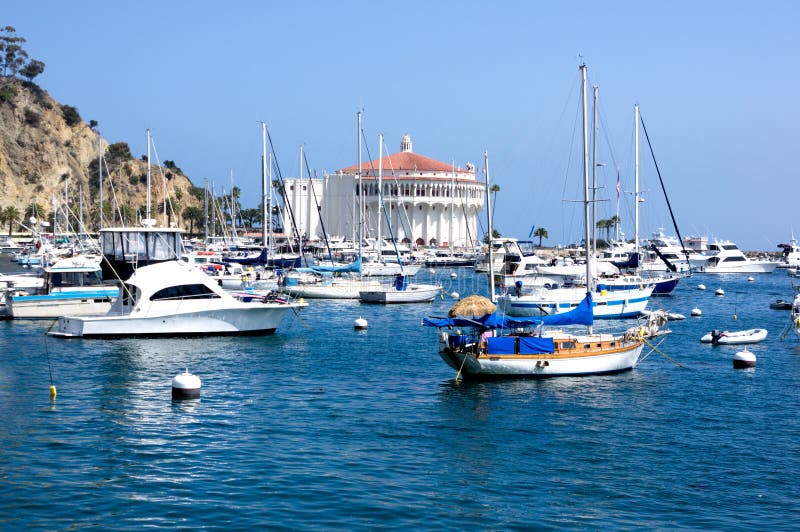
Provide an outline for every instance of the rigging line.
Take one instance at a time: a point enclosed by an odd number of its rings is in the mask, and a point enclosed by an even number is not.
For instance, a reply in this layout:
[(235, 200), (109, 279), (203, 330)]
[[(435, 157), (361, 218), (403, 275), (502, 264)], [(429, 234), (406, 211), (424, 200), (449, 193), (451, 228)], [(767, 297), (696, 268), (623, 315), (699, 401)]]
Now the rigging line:
[[(154, 139), (151, 135), (151, 142), (156, 161), (156, 164), (162, 178), (163, 190), (164, 196), (162, 204), (167, 204), (172, 215), (177, 219), (177, 215), (174, 210), (174, 208), (167, 192), (168, 187), (168, 183), (166, 178), (159, 158), (157, 152)], [(149, 160), (147, 164), (152, 164)], [(166, 211), (164, 214), (167, 215)]]
[[(378, 191), (378, 198), (383, 211), (386, 218), (387, 224), (395, 251), (399, 266), (402, 274), (403, 269), (403, 265), (401, 261), (396, 239), (394, 235), (393, 230), (383, 201), (382, 184)], [(364, 145), (369, 161), (369, 165), (374, 177), (375, 172), (370, 151), (362, 127), (361, 136), (364, 141)], [(377, 242), (378, 250), (378, 254), (382, 262), (381, 242)], [(378, 155), (382, 158), (382, 153)], [(379, 219), (377, 223), (381, 223)]]
[(303, 157), (305, 165), (309, 178), (309, 187), (311, 188), (312, 196), (314, 201), (324, 238), (326, 247), (332, 266), (333, 264), (333, 257), (327, 233), (321, 212), (321, 208), (317, 198), (311, 177), (311, 173), (305, 149), (303, 152)]
[[(401, 227), (406, 234), (409, 241), (412, 239), (408, 235), (412, 235), (411, 224), (405, 203), (400, 200), (402, 189), (399, 182), (390, 156), (388, 150), (384, 142), (384, 150), (386, 150), (386, 156), (389, 163), (390, 169), (397, 192), (397, 195), (396, 193), (398, 210), (402, 211), (407, 225), (404, 225), (402, 216), (398, 213), (397, 217)], [(382, 158), (384, 154), (380, 153), (378, 157)], [(391, 225), (387, 219), (387, 224), (389, 224), (391, 231)], [(400, 260), (398, 252), (398, 261)]]
[(47, 337), (50, 331), (53, 327), (56, 324), (57, 320), (53, 320), (45, 333), (43, 342), (44, 344), (48, 365), (51, 390), (53, 386), (53, 376), (52, 365), (49, 353), (47, 342)]
[(654, 345), (649, 341), (645, 338), (642, 338), (643, 342), (650, 346), (652, 350), (659, 354), (668, 360), (672, 362), (682, 368), (685, 368), (686, 366), (668, 356), (662, 351), (658, 348), (664, 340), (664, 339), (656, 345)]
[(405, 218), (407, 226), (403, 224), (403, 218), (398, 213), (398, 219), (401, 225), (401, 228), (405, 231), (407, 235), (411, 235), (412, 233), (410, 229), (411, 225), (407, 210), (405, 203), (399, 199), (401, 196), (400, 192), (401, 188), (390, 156), (387, 149), (387, 157), (393, 179), (398, 191), (397, 195), (398, 199), (398, 207), (402, 207), (401, 209)]
[[(675, 219), (674, 213), (665, 188), (661, 173), (656, 160), (645, 124), (643, 120), (643, 116), (640, 109), (639, 116), (642, 126), (655, 167), (667, 205), (673, 224), (683, 252), (688, 264), (690, 264), (688, 259), (689, 253), (686, 249)], [(691, 266), (689, 265), (689, 271), (691, 271)]]
[[(280, 191), (283, 199), (284, 207), (289, 213), (290, 218), (294, 231), (294, 235), (297, 239), (300, 254), (307, 267), (309, 266), (308, 261), (303, 248), (302, 240), (299, 233), (299, 229), (295, 219), (295, 216), (286, 192), (285, 182), (280, 169), (277, 157), (273, 157), (273, 163), (277, 172)], [(275, 152), (274, 147), (269, 130), (266, 126), (265, 129), (271, 150), (274, 155)], [(291, 239), (289, 242), (291, 248)]]

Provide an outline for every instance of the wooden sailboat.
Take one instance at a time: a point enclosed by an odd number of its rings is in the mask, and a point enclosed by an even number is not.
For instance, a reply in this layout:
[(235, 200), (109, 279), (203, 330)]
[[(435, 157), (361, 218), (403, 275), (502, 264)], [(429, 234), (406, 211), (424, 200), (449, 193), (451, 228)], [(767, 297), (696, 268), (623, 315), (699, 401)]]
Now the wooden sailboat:
[[(635, 326), (622, 335), (593, 333), (593, 294), (588, 290), (582, 302), (569, 312), (533, 318), (514, 319), (484, 307), (479, 314), (461, 311), (454, 306), (449, 317), (443, 318), (425, 318), (422, 324), (440, 328), (440, 356), (449, 365), (458, 371), (457, 377), (476, 379), (509, 378), (538, 378), (559, 376), (608, 374), (630, 370), (638, 363), (644, 343), (643, 335), (655, 333), (656, 323), (648, 324), (649, 332)], [(590, 242), (586, 100), (586, 66), (581, 64), (583, 105), (584, 155), (584, 217), (586, 243)], [(587, 333), (579, 334), (559, 330), (544, 333), (543, 326), (562, 326), (566, 325), (587, 325)], [(490, 235), (491, 231), (491, 210), (488, 200), (489, 181), (488, 156), (485, 155), (487, 202)], [(592, 274), (591, 253), (587, 253), (586, 275), (589, 280)], [(493, 272), (490, 270), (490, 293), (493, 297)]]

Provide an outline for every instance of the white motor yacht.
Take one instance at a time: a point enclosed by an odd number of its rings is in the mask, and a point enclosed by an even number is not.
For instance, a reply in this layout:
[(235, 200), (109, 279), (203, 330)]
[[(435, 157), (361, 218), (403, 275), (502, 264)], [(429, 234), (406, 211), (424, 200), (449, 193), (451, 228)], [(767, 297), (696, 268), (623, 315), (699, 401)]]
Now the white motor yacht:
[(709, 252), (712, 253), (705, 266), (700, 270), (706, 273), (772, 273), (779, 263), (767, 260), (751, 259), (745, 256), (743, 252), (731, 241), (715, 241), (709, 245)]
[(163, 337), (229, 335), (265, 335), (274, 333), (286, 312), (307, 306), (305, 303), (291, 303), (281, 299), (249, 297), (243, 301), (224, 291), (214, 280), (197, 269), (179, 261), (166, 261), (138, 268), (124, 284), (121, 295), (106, 315), (97, 317), (66, 316), (59, 318), (56, 329), (49, 334), (61, 337)]

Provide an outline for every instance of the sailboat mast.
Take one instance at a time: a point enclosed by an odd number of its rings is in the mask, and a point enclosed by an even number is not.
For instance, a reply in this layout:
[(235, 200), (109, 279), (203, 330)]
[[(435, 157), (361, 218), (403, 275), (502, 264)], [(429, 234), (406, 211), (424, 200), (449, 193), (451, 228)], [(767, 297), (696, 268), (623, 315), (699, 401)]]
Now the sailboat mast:
[(103, 229), (104, 225), (103, 208), (103, 180), (102, 139), (99, 131), (97, 132), (98, 138), (98, 160), (99, 182), (99, 197), (100, 209), (99, 228)]
[(454, 195), (455, 189), (454, 185), (455, 179), (455, 167), (454, 160), (452, 160), (452, 170), (451, 179), (450, 196), (451, 200), (450, 205), (450, 212), (449, 235), (449, 244), (450, 254), (452, 257), (454, 251), (453, 234), (454, 210)]
[(272, 185), (273, 181), (273, 154), (271, 150), (269, 155), (268, 178), (269, 185), (268, 188), (268, 207), (269, 205), (268, 215), (269, 231), (268, 236), (270, 253), (272, 253), (274, 237), (273, 217), (272, 219), (273, 207), (272, 208), (273, 199), (273, 189)]
[(230, 172), (230, 180), (231, 186), (230, 203), (232, 227), (232, 231), (233, 243), (237, 245), (238, 234), (237, 236), (236, 215), (236, 198), (234, 192), (234, 183), (233, 170), (231, 167)]
[(358, 177), (357, 181), (358, 185), (358, 215), (357, 219), (358, 227), (358, 254), (360, 258), (362, 256), (363, 224), (362, 218), (364, 209), (363, 210), (364, 192), (362, 186), (362, 148), (361, 135), (362, 129), (361, 120), (362, 114), (360, 110), (357, 115), (358, 119)]
[(377, 245), (378, 259), (381, 263), (383, 262), (382, 249), (382, 230), (381, 232), (382, 224), (383, 205), (382, 190), (382, 177), (383, 167), (382, 163), (383, 145), (383, 135), (381, 132), (379, 136), (378, 181), (378, 199), (377, 232)]
[(592, 194), (591, 215), (592, 239), (592, 252), (596, 257), (597, 251), (597, 217), (596, 213), (597, 197), (597, 149), (598, 127), (598, 85), (593, 85), (593, 129), (592, 152)]
[(487, 212), (488, 242), (488, 261), (489, 289), (490, 299), (493, 303), (496, 302), (494, 285), (493, 250), (493, 235), (492, 218), (490, 196), (490, 182), (488, 156), (488, 151), (485, 151), (484, 155), (485, 175), (485, 189)]
[(639, 247), (639, 164), (639, 139), (638, 134), (639, 112), (638, 104), (634, 104), (635, 135), (635, 188), (634, 192), (635, 208), (635, 225), (634, 232), (635, 252), (638, 253)]
[[(306, 210), (299, 207), (305, 205), (304, 201), (300, 200), (298, 208), (298, 215), (300, 227), (296, 227), (296, 231), (300, 238), (301, 242), (301, 251), (302, 249), (303, 233), (305, 232), (303, 218), (303, 211)], [(303, 176), (303, 155), (304, 147), (301, 143), (299, 151), (299, 171), (298, 178), (300, 182), (302, 182)], [(303, 190), (302, 185), (297, 192)], [(312, 183), (309, 182), (309, 186), (313, 186)]]
[(267, 162), (266, 157), (266, 124), (262, 120), (261, 124), (262, 134), (262, 166), (261, 170), (262, 176), (262, 244), (266, 249), (268, 232), (267, 225), (268, 210), (267, 201), (267, 175), (266, 166)]
[(151, 175), (150, 160), (151, 156), (150, 151), (150, 146), (151, 142), (150, 138), (150, 129), (146, 129), (147, 145), (147, 190), (146, 213), (146, 219), (150, 220), (151, 216), (151, 199), (150, 195), (151, 185)]
[(205, 179), (204, 200), (204, 234), (205, 242), (208, 243), (209, 241), (209, 228), (208, 224), (209, 220), (209, 206), (208, 199), (209, 201), (208, 186), (208, 181), (209, 180)]
[[(591, 236), (590, 225), (589, 177), (588, 130), (587, 97), (587, 68), (585, 64), (580, 65), (582, 80), (581, 88), (582, 102), (583, 156), (583, 177), (584, 199), (585, 244), (586, 256), (586, 286), (587, 292), (592, 290), (592, 253), (590, 253), (590, 240)], [(588, 328), (588, 334), (592, 334), (592, 329), (590, 325)]]

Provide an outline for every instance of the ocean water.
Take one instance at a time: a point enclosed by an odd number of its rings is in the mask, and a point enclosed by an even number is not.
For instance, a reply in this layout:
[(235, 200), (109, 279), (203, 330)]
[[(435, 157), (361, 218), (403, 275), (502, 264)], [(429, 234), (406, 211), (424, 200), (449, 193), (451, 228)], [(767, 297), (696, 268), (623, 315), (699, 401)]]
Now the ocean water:
[[(800, 346), (792, 332), (781, 342), (789, 312), (768, 309), (771, 301), (791, 298), (791, 281), (782, 271), (746, 280), (747, 276), (698, 275), (682, 281), (674, 296), (651, 300), (650, 308), (665, 308), (688, 315), (659, 348), (686, 367), (679, 367), (654, 352), (633, 371), (613, 376), (455, 384), (454, 373), (437, 355), (436, 330), (419, 326), (422, 315), (444, 314), (453, 301), (449, 296), (432, 304), (388, 307), (315, 300), (298, 316), (288, 316), (277, 333), (270, 337), (157, 340), (62, 340), (43, 335), (52, 322), (0, 322), (0, 528), (7, 529), (324, 529), (655, 529), (796, 530), (800, 525)], [(711, 329), (743, 329), (767, 327), (769, 339), (749, 348), (759, 359), (754, 370), (733, 370), (730, 357), (741, 347), (701, 345), (698, 338)], [(442, 279), (446, 293), (484, 291), (482, 280), (466, 270), (444, 270), (419, 277)], [(196, 400), (172, 401), (170, 379), (186, 368), (203, 379), (202, 396)], [(369, 321), (368, 331), (353, 331), (353, 321), (361, 315)], [(59, 396), (49, 401), (50, 370)], [(703, 310), (702, 318), (688, 318), (694, 306)], [(631, 322), (605, 322), (619, 331)], [(714, 296), (717, 287), (725, 288), (726, 296)]]

